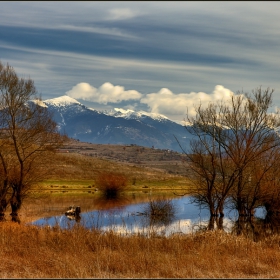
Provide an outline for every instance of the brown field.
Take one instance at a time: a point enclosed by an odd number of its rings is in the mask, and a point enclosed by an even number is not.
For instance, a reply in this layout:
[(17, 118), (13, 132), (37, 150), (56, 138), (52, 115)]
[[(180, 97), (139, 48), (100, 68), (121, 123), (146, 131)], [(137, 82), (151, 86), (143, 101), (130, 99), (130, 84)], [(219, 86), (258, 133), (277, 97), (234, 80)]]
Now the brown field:
[(279, 248), (280, 236), (271, 236), (259, 242), (255, 242), (242, 236), (234, 236), (221, 231), (212, 231), (190, 235), (174, 236), (169, 238), (154, 236), (150, 238), (145, 238), (141, 236), (120, 236), (111, 232), (101, 233), (95, 230), (87, 230), (78, 226), (70, 230), (63, 230), (20, 225), (16, 223), (7, 222), (0, 224), (0, 242), (1, 246), (0, 257), (1, 264), (0, 269), (1, 278), (280, 278), (280, 252)]

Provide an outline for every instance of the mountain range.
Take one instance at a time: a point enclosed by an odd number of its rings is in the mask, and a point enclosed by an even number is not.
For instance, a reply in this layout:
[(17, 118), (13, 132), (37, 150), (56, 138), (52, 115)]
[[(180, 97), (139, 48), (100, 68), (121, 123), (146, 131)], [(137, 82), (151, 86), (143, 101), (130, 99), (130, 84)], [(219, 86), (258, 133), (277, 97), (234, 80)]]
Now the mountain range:
[(184, 126), (172, 121), (163, 115), (151, 113), (143, 111), (136, 112), (131, 110), (127, 110), (116, 108), (110, 111), (100, 111), (87, 107), (71, 97), (66, 95), (51, 99), (40, 102), (40, 105), (48, 108), (53, 114), (54, 120), (57, 122), (59, 131), (65, 133), (70, 137), (85, 142), (101, 144), (105, 144), (136, 145), (161, 149), (169, 149), (179, 152), (183, 152), (174, 136), (178, 139), (182, 147), (186, 150), (189, 146), (189, 142), (193, 137)]

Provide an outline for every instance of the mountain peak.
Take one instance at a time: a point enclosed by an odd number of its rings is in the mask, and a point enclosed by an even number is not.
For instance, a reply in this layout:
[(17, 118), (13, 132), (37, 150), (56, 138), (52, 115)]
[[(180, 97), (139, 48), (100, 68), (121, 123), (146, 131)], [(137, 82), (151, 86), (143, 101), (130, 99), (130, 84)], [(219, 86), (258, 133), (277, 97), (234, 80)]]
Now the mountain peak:
[(114, 108), (113, 110), (104, 112), (105, 113), (111, 116), (117, 117), (130, 118), (138, 118), (149, 117), (156, 120), (160, 120), (164, 119), (167, 120), (169, 119), (165, 116), (160, 114), (153, 113), (149, 113), (145, 111), (140, 111), (136, 112), (130, 109)]
[(124, 110), (126, 109), (118, 108), (114, 108), (114, 111), (119, 112), (123, 114), (133, 113), (134, 111), (130, 109)]
[(65, 96), (56, 97), (58, 98), (48, 99), (44, 101), (44, 102), (51, 105), (56, 106), (63, 106), (75, 104), (79, 104), (82, 105), (82, 104), (73, 98), (67, 95), (63, 95)]
[(141, 115), (147, 116), (152, 118), (155, 119), (169, 119), (164, 115), (156, 113), (151, 113), (144, 111), (139, 111), (138, 113)]

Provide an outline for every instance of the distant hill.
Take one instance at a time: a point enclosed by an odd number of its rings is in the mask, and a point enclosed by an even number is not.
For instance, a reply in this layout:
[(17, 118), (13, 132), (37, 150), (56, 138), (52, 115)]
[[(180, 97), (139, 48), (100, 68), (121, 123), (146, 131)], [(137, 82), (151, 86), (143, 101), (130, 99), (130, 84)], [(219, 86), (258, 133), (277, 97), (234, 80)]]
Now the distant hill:
[(121, 164), (147, 168), (149, 172), (153, 170), (161, 170), (168, 174), (185, 176), (188, 172), (187, 155), (170, 150), (152, 148), (135, 145), (94, 144), (71, 139), (70, 139), (70, 142), (66, 143), (63, 148), (58, 151), (59, 154), (79, 154), (91, 158), (107, 160)]

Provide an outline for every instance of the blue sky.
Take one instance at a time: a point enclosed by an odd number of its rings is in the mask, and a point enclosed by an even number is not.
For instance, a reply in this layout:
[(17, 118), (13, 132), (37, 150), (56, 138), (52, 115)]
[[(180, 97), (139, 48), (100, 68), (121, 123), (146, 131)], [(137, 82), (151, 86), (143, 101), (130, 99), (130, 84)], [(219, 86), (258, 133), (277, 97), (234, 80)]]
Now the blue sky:
[(274, 104), (280, 107), (280, 1), (239, 1), (235, 2), (221, 1), (179, 1), (145, 2), (91, 1), (16, 2), (0, 1), (0, 59), (2, 63), (9, 63), (20, 76), (32, 78), (43, 100), (61, 96), (66, 94), (95, 109), (121, 108), (146, 111), (163, 114), (176, 121), (183, 120), (188, 108), (201, 101), (206, 104), (210, 101), (215, 101), (243, 89), (248, 92), (259, 86), (275, 88)]

